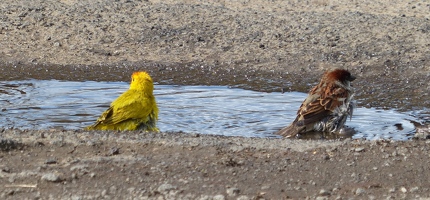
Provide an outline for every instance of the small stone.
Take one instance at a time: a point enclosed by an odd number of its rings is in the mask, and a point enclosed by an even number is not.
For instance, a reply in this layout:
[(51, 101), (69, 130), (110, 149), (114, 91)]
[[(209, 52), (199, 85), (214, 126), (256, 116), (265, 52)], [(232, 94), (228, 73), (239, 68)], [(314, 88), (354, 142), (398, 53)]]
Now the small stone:
[(130, 194), (135, 192), (136, 188), (135, 190), (135, 187), (130, 187), (132, 188), (128, 188), (127, 190)]
[(107, 156), (111, 156), (120, 154), (120, 148), (114, 147), (110, 148), (110, 149), (106, 155)]
[(218, 195), (213, 196), (213, 200), (225, 200), (225, 196), (220, 194)]
[(401, 192), (406, 193), (407, 191), (408, 190), (404, 187), (401, 187), (400, 190)]
[(175, 190), (178, 188), (170, 184), (165, 183), (165, 184), (160, 185), (157, 190), (157, 191), (161, 193), (166, 192), (173, 190)]
[(362, 188), (357, 188), (355, 192), (356, 195), (360, 195), (365, 194), (366, 191)]
[(59, 174), (57, 173), (46, 173), (48, 174), (44, 174), (41, 178), (41, 180), (47, 181), (50, 182), (58, 182), (62, 180)]
[(48, 159), (45, 161), (45, 164), (56, 164), (57, 163), (56, 159), (52, 158)]
[(263, 185), (261, 188), (261, 190), (266, 190), (271, 188), (271, 186), (269, 185)]
[(419, 187), (414, 187), (410, 189), (410, 191), (411, 193), (416, 192), (419, 190)]
[(239, 200), (251, 200), (251, 198), (247, 196), (243, 195), (240, 196), (236, 199)]
[(88, 169), (87, 171), (88, 166), (86, 165), (75, 165), (71, 167), (70, 166), (70, 171), (71, 171), (76, 173), (76, 176), (82, 176), (89, 173)]
[(320, 196), (329, 196), (330, 194), (331, 193), (327, 190), (323, 189), (321, 189), (319, 193)]
[(89, 166), (87, 165), (74, 165), (76, 166), (72, 166), (70, 169), (70, 171), (80, 170), (85, 171), (87, 170), (85, 169)]
[(364, 150), (364, 148), (360, 147), (357, 148), (356, 147), (354, 151), (357, 152), (363, 152)]
[(413, 138), (416, 139), (424, 139), (422, 140), (430, 139), (430, 125), (427, 127), (423, 126), (417, 127), (417, 130)]
[(396, 188), (390, 188), (389, 191), (390, 193), (394, 193), (396, 190)]
[(324, 196), (319, 196), (314, 199), (318, 200), (328, 200), (328, 197)]
[(199, 200), (211, 200), (212, 198), (213, 197), (206, 195), (202, 195), (204, 196), (200, 196)]
[(83, 197), (82, 196), (78, 196), (72, 195), (70, 199), (73, 200), (83, 200)]
[(226, 192), (228, 195), (229, 196), (237, 196), (240, 192), (241, 191), (237, 188), (228, 188)]
[(10, 173), (11, 172), (10, 168), (6, 167), (5, 167), (1, 169), (1, 172)]
[(15, 182), (15, 177), (11, 176), (12, 177), (9, 177), (8, 181), (11, 183)]
[(116, 186), (115, 187), (114, 185), (109, 188), (109, 193), (112, 194), (116, 194), (117, 190), (118, 190)]

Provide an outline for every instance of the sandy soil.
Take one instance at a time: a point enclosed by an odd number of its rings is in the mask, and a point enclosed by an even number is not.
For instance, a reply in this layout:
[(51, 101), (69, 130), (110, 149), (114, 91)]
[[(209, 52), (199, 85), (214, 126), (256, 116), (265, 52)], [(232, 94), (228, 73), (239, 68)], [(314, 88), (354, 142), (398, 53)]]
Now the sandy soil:
[[(148, 70), (159, 84), (228, 84), (256, 90), (269, 91), (292, 90), (305, 92), (316, 82), (323, 71), (336, 67), (346, 67), (359, 77), (356, 82), (358, 106), (394, 108), (411, 111), (430, 107), (430, 33), (430, 4), (424, 1), (335, 1), (320, 0), (302, 1), (250, 0), (228, 1), (159, 1), (119, 0), (115, 1), (69, 0), (2, 0), (0, 6), (0, 80), (10, 80), (34, 78), (44, 79), (128, 81), (132, 70)], [(125, 133), (48, 130), (42, 131), (0, 130), (0, 199), (252, 199), (379, 199), (404, 198), (409, 199), (430, 198), (429, 141), (424, 139), (408, 141), (367, 141), (355, 140), (333, 141), (312, 141), (226, 137), (178, 133), (151, 133), (129, 132)], [(428, 138), (428, 127), (420, 130), (421, 138)]]

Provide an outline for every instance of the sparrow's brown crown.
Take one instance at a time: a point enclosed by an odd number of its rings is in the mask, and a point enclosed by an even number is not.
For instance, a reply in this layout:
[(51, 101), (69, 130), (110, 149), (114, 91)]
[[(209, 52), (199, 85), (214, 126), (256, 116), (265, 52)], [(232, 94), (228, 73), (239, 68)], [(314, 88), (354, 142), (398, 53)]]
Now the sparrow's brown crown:
[(349, 71), (342, 69), (337, 69), (330, 72), (326, 75), (328, 80), (337, 80), (343, 82), (348, 81), (352, 81), (356, 79), (356, 77), (352, 75), (351, 74)]

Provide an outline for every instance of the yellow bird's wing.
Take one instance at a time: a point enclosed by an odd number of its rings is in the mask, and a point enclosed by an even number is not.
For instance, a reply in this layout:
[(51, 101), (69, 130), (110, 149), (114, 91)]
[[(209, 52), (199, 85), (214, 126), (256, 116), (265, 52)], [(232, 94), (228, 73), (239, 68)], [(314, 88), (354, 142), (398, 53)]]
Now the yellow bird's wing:
[(97, 120), (104, 124), (117, 124), (124, 121), (131, 119), (138, 119), (147, 118), (153, 109), (154, 106), (151, 100), (151, 98), (155, 98), (151, 95), (146, 95), (145, 93), (133, 91), (128, 90), (119, 97), (111, 104), (110, 108), (103, 113), (101, 117)]

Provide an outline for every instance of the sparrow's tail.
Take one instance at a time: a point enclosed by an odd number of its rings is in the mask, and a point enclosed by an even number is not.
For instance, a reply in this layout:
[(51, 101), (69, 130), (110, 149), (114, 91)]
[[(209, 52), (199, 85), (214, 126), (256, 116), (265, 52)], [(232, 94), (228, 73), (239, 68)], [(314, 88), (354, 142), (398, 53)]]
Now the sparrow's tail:
[(292, 124), (286, 127), (275, 133), (275, 134), (283, 136), (287, 138), (290, 138), (295, 137), (299, 134), (300, 128), (295, 125), (295, 123)]

